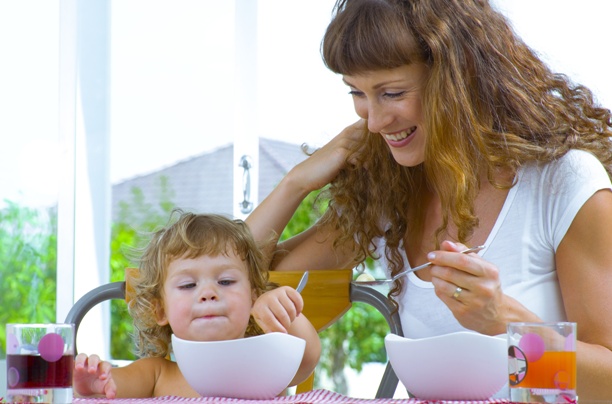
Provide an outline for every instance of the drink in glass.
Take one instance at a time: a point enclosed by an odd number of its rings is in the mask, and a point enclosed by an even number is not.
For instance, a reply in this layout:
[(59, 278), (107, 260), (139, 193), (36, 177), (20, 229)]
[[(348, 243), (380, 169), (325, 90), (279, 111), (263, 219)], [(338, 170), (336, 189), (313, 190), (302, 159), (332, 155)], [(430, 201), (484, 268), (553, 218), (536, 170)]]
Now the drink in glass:
[(568, 403), (577, 402), (576, 387), (576, 323), (566, 322), (557, 322), (553, 323), (508, 323), (508, 348), (509, 384), (511, 401), (520, 402)]
[(74, 324), (6, 324), (6, 346), (7, 402), (16, 402), (71, 403), (73, 395), (72, 384), (72, 379), (74, 364)]

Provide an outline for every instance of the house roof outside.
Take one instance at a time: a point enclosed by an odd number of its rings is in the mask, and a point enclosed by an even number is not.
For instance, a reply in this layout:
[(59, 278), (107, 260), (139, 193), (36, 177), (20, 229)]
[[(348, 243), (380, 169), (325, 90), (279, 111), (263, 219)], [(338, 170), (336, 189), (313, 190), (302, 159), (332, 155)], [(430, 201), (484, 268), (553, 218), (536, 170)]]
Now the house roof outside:
[[(135, 189), (140, 191), (146, 203), (161, 212), (160, 202), (164, 199), (164, 192), (176, 207), (188, 211), (204, 213), (217, 213), (233, 216), (233, 169), (243, 169), (233, 165), (233, 143), (210, 152), (194, 156), (154, 172), (128, 179), (112, 186), (112, 218), (117, 221), (121, 203), (129, 204), (133, 202)], [(300, 145), (269, 139), (259, 138), (259, 173), (258, 202), (262, 201), (274, 188), (292, 167), (304, 160), (307, 156), (301, 149)]]

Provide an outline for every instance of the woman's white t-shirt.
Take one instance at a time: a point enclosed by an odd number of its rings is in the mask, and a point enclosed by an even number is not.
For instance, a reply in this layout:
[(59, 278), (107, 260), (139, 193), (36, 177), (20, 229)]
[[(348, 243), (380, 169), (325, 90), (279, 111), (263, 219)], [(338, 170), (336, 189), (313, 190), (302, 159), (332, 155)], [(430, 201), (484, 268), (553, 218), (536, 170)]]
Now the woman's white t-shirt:
[[(545, 321), (565, 321), (566, 316), (556, 274), (555, 252), (580, 208), (598, 190), (611, 188), (611, 182), (602, 164), (590, 153), (578, 150), (572, 150), (559, 160), (543, 165), (528, 165), (519, 170), (517, 184), (511, 188), (494, 226), (485, 243), (487, 248), (479, 253), (485, 259), (499, 267), (501, 284), (504, 293), (514, 298)], [(464, 330), (447, 307), (435, 294), (431, 283), (423, 281), (412, 272), (407, 278), (403, 292), (397, 299), (400, 305), (400, 316), (405, 337), (420, 338)], [(384, 240), (378, 240), (378, 252), (384, 261)], [(588, 275), (588, 267), (576, 269)], [(404, 252), (405, 263), (409, 266)]]

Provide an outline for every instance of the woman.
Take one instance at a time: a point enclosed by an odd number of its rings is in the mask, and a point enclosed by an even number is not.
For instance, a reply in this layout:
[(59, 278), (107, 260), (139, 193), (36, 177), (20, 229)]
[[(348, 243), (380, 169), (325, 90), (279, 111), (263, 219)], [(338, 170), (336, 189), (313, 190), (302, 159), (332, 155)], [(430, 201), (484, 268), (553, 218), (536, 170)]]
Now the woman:
[[(382, 261), (391, 276), (407, 267), (430, 261), (435, 265), (396, 281), (389, 294), (398, 304), (406, 336), (421, 337), (468, 329), (489, 335), (503, 334), (509, 321), (574, 321), (578, 323), (578, 390), (581, 399), (612, 399), (612, 318), (607, 312), (612, 305), (612, 197), (610, 178), (612, 171), (612, 122), (610, 112), (594, 103), (591, 91), (550, 70), (513, 32), (507, 21), (484, 0), (339, 0), (321, 47), (326, 66), (342, 76), (351, 93), (359, 120), (291, 171), (247, 220), (257, 240), (280, 234), (307, 193), (330, 184), (330, 208), (316, 226), (275, 247), (270, 269), (329, 269), (360, 264), (369, 256)], [(480, 254), (458, 254), (464, 246), (487, 245)]]

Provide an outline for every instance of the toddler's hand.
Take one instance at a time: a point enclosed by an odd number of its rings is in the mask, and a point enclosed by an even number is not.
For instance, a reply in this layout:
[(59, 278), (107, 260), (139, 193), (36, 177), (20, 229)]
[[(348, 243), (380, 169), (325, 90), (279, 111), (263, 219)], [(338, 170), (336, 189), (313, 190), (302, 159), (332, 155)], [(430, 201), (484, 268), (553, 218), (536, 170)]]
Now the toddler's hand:
[(82, 396), (103, 395), (107, 398), (111, 399), (115, 398), (117, 388), (111, 374), (111, 370), (112, 366), (109, 362), (103, 361), (96, 355), (88, 356), (82, 353), (75, 358), (75, 365), (73, 377), (73, 386), (77, 394)]
[(253, 307), (251, 312), (255, 320), (265, 333), (276, 332), (281, 332), (286, 333), (292, 323), (301, 312), (303, 308), (303, 300), (301, 295), (293, 288), (286, 286), (281, 286), (279, 288), (266, 292), (257, 299)]

